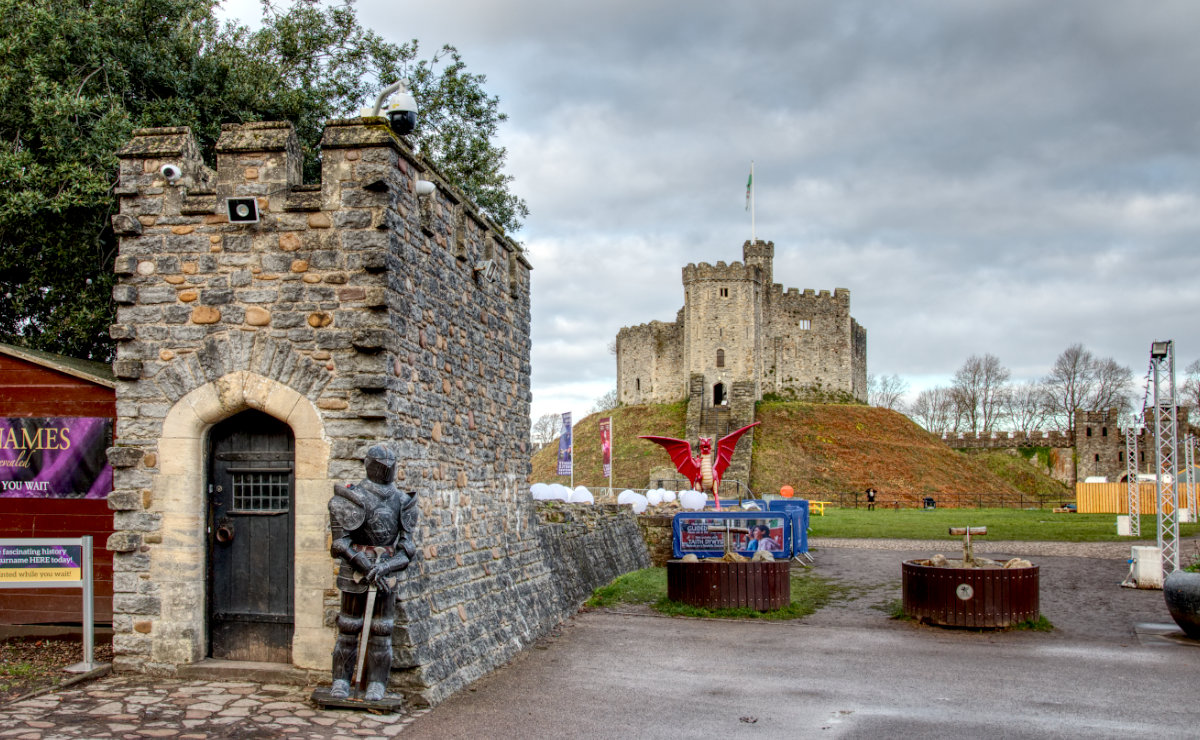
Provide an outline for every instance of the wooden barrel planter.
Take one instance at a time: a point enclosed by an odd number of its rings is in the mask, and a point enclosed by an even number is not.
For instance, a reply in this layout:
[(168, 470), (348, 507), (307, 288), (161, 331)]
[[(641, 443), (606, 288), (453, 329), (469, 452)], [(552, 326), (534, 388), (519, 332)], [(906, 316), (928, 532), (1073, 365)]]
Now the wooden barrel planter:
[(789, 562), (785, 560), (760, 562), (685, 562), (677, 559), (667, 562), (668, 599), (703, 608), (733, 608), (746, 607), (760, 611), (767, 611), (781, 608), (790, 604), (790, 581)]
[(903, 611), (909, 617), (936, 625), (975, 628), (1004, 628), (1029, 620), (1039, 619), (1039, 566), (1020, 568), (965, 568), (929, 566), (906, 560), (902, 566)]

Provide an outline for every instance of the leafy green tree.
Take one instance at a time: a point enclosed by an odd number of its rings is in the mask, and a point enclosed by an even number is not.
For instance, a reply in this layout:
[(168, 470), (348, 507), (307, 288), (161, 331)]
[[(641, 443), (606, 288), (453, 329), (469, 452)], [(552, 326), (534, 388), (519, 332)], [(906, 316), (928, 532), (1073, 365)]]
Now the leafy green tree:
[(306, 175), (312, 179), (319, 170), (317, 147), (325, 120), (354, 113), (386, 84), (402, 77), (412, 78), (423, 121), (409, 140), (502, 227), (516, 230), (527, 212), (524, 202), (509, 191), (511, 179), (502, 172), (506, 152), (491, 142), (503, 117), (497, 99), (483, 92), (484, 76), (469, 73), (454, 47), (444, 47), (427, 61), (418, 59), (419, 43), (392, 44), (359, 25), (351, 0), (327, 7), (316, 0), (295, 0), (287, 7), (263, 0), (264, 24), (256, 30), (216, 19), (217, 0), (0, 0), (0, 100), (0, 245), (0, 340), (104, 361), (112, 355), (106, 327), (112, 322), (112, 266), (117, 243), (109, 222), (116, 208), (116, 151), (137, 127), (190, 125), (209, 160), (222, 123), (283, 119), (294, 123), (306, 157)]

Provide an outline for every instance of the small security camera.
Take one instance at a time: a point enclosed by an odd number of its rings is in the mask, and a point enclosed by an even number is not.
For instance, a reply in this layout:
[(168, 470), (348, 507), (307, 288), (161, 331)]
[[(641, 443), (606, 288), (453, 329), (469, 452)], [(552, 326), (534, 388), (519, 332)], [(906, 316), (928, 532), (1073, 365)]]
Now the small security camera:
[(177, 166), (170, 164), (165, 164), (159, 169), (160, 173), (169, 183), (173, 183), (179, 180), (182, 176), (182, 170)]
[[(379, 115), (381, 111), (388, 117), (390, 126), (395, 133), (402, 136), (412, 133), (415, 129), (417, 121), (417, 105), (415, 99), (409, 91), (406, 80), (402, 80), (386, 88), (381, 92), (372, 111), (372, 115)], [(385, 110), (383, 106), (384, 100), (394, 93), (398, 93), (393, 96)]]
[(474, 266), (474, 271), (478, 274), (480, 278), (491, 282), (496, 282), (499, 272), (499, 267), (495, 260), (483, 260), (478, 262)]

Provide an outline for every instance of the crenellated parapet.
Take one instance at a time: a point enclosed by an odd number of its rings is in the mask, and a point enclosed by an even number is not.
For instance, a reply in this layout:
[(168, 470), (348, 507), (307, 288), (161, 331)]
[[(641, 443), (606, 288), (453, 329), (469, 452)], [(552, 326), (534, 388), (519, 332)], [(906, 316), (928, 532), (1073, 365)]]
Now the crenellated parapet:
[(736, 261), (727, 265), (724, 261), (719, 261), (714, 265), (707, 263), (689, 264), (683, 268), (683, 282), (685, 286), (698, 282), (709, 281), (745, 281), (759, 283), (763, 282), (761, 269), (753, 265), (749, 265)]
[(1003, 431), (977, 434), (973, 432), (947, 433), (942, 435), (942, 439), (949, 447), (957, 449), (1013, 449), (1021, 447), (1036, 447), (1069, 448), (1074, 446), (1074, 438), (1071, 432), (1063, 432), (1055, 430), (1040, 431)]

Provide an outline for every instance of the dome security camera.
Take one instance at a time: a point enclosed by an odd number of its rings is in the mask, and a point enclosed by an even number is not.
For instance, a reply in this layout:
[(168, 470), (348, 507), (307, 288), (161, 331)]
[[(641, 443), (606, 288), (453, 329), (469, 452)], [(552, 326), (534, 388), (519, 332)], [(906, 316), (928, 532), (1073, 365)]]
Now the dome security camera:
[(170, 183), (174, 183), (182, 177), (182, 170), (177, 166), (170, 164), (164, 164), (159, 171), (162, 176)]
[[(386, 88), (381, 92), (370, 115), (379, 115), (382, 109), (384, 114), (388, 117), (390, 126), (394, 133), (401, 136), (408, 135), (414, 131), (417, 121), (417, 105), (415, 99), (408, 89), (407, 81), (402, 80)], [(394, 93), (398, 93), (392, 97), (386, 109), (383, 109), (383, 101)]]

